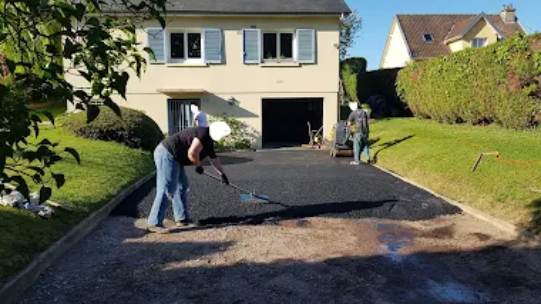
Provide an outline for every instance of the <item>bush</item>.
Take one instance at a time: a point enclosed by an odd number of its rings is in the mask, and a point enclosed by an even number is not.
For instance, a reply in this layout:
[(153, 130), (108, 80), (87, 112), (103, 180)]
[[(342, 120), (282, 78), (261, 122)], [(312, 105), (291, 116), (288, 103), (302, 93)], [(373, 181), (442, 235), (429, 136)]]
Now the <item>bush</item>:
[(523, 129), (533, 125), (535, 112), (540, 107), (541, 87), (541, 56), (538, 47), (541, 35), (535, 35), (524, 37), (518, 35), (486, 47), (477, 49), (470, 48), (444, 57), (410, 64), (399, 72), (397, 87), (399, 95), (409, 106), (413, 114), (418, 117), (428, 118), (445, 123), (458, 123), (485, 124), (496, 123), (512, 129)]
[(116, 114), (109, 107), (103, 106), (100, 109), (100, 113), (96, 119), (90, 123), (87, 123), (87, 114), (84, 112), (69, 115), (63, 121), (63, 127), (74, 135), (90, 139), (106, 141), (115, 141), (131, 148), (140, 149), (147, 151), (152, 151), (160, 142), (164, 136), (157, 124), (149, 117), (141, 112), (130, 108), (120, 107), (121, 111), (121, 118)]
[(240, 120), (222, 115), (214, 115), (209, 117), (209, 123), (217, 121), (224, 121), (230, 126), (231, 130), (231, 135), (217, 142), (215, 146), (216, 150), (240, 150), (251, 149), (255, 141), (259, 136), (258, 132)]

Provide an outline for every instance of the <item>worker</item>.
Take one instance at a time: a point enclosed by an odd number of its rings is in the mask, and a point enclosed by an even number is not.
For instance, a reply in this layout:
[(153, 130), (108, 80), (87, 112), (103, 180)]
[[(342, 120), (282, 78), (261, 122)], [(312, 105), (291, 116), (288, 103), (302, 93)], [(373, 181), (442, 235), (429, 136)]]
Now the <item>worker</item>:
[(203, 112), (200, 111), (197, 105), (193, 104), (192, 104), (190, 108), (191, 108), (191, 112), (193, 113), (193, 122), (192, 122), (194, 126), (208, 126), (207, 114)]
[(350, 114), (348, 118), (348, 126), (351, 127), (354, 123), (355, 127), (355, 130), (353, 134), (354, 144), (354, 161), (350, 162), (350, 164), (355, 165), (361, 165), (361, 151), (364, 151), (366, 159), (366, 163), (371, 163), (369, 151), (369, 120), (368, 113), (366, 110), (358, 108), (358, 104), (355, 102), (350, 102), (349, 106), (352, 112)]
[(169, 203), (172, 203), (173, 212), (177, 227), (189, 227), (194, 226), (188, 211), (188, 196), (189, 182), (186, 174), (185, 167), (193, 165), (197, 174), (204, 174), (204, 168), (200, 162), (209, 156), (212, 167), (220, 174), (223, 183), (230, 184), (221, 164), (220, 159), (216, 154), (213, 143), (231, 134), (231, 128), (223, 121), (213, 122), (210, 126), (198, 126), (184, 129), (164, 139), (155, 149), (154, 156), (157, 174), (156, 179), (156, 195), (148, 219), (148, 231), (156, 233), (167, 233), (168, 229), (163, 226), (166, 211)]

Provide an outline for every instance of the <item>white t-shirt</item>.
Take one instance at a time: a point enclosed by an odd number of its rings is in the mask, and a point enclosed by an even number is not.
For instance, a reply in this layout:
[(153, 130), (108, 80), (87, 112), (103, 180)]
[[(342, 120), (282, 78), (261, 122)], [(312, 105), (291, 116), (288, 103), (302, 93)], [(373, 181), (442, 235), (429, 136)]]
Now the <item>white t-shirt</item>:
[(198, 113), (194, 115), (196, 116), (194, 118), (197, 124), (197, 126), (208, 126), (207, 116), (205, 113), (201, 112)]

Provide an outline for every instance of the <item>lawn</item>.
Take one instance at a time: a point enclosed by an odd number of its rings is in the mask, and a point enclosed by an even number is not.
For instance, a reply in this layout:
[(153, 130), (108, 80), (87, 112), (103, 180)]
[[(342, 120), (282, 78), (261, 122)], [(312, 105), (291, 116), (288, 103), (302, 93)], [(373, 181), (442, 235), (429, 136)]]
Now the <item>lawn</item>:
[[(470, 205), (502, 219), (541, 232), (541, 193), (533, 192), (531, 188), (541, 190), (541, 131), (513, 131), (494, 126), (445, 125), (430, 121), (409, 118), (379, 120), (372, 124), (371, 139), (376, 142), (371, 146), (371, 154), (376, 157), (377, 165), (413, 180), (439, 193), (462, 203)], [(499, 158), (487, 156), (482, 159), (476, 170), (472, 172), (472, 168), (480, 153), (499, 151)]]
[(47, 106), (43, 108), (39, 107), (34, 107), (36, 108), (31, 111), (31, 114), (35, 114), (44, 122), (49, 122), (49, 120), (43, 113), (44, 111), (48, 111), (55, 118), (63, 114), (67, 111), (67, 107), (66, 102), (54, 102), (56, 103), (47, 104)]
[(45, 250), (78, 223), (91, 213), (99, 208), (128, 186), (154, 170), (153, 161), (149, 153), (131, 149), (116, 143), (95, 141), (70, 136), (63, 129), (45, 125), (41, 130), (38, 141), (45, 137), (53, 142), (58, 141), (61, 147), (73, 147), (79, 152), (81, 159), (80, 166), (68, 153), (63, 161), (54, 166), (55, 172), (65, 173), (66, 179), (65, 185), (60, 189), (53, 188), (52, 201), (74, 208), (74, 211), (64, 211), (56, 209), (52, 219), (46, 220), (24, 211), (8, 207), (0, 207), (0, 264), (0, 285), (28, 265), (37, 255)]

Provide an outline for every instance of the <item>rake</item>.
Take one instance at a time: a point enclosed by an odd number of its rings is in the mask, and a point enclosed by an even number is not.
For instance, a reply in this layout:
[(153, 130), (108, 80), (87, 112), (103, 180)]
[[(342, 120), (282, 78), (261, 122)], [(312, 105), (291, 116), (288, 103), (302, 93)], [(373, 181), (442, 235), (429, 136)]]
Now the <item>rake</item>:
[[(246, 194), (241, 194), (240, 197), (241, 201), (242, 201), (246, 203), (269, 203), (270, 201), (268, 196), (266, 195), (260, 195), (255, 193), (255, 190), (249, 191), (248, 191), (236, 185), (230, 183), (227, 185)], [(206, 172), (204, 172), (204, 174), (212, 178), (221, 182), (221, 178), (215, 176)]]

